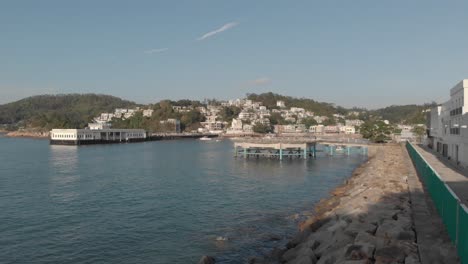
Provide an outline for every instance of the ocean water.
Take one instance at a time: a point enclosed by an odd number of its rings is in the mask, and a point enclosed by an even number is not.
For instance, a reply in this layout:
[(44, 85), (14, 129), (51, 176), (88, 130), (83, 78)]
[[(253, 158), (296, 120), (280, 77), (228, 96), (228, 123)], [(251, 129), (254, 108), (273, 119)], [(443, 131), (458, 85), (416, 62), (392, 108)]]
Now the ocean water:
[(266, 253), (276, 246), (283, 246), (288, 238), (296, 232), (298, 223), (312, 211), (314, 204), (351, 174), (367, 158), (360, 155), (328, 157), (322, 154), (316, 159), (270, 160), (233, 158), (233, 143), (229, 140), (206, 142), (195, 140), (165, 141), (109, 145), (79, 146), (50, 146), (47, 140), (8, 138), (0, 136), (0, 263), (196, 263), (202, 255), (213, 255), (219, 263), (245, 263), (249, 257)]

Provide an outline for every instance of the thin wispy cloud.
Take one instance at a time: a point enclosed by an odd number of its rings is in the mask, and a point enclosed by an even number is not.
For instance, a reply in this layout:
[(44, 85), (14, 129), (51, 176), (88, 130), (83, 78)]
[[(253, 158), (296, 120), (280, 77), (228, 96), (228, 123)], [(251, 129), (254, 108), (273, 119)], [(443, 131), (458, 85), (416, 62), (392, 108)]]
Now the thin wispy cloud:
[(254, 80), (251, 80), (250, 83), (252, 85), (257, 85), (257, 86), (270, 84), (271, 83), (271, 79), (267, 77), (261, 77)]
[(168, 50), (168, 48), (160, 48), (158, 49), (152, 49), (144, 51), (145, 54), (153, 54), (160, 53), (164, 52)]
[(204, 40), (213, 36), (217, 34), (221, 33), (234, 27), (238, 25), (240, 23), (236, 22), (231, 22), (224, 25), (217, 29), (206, 33), (197, 39), (199, 41)]

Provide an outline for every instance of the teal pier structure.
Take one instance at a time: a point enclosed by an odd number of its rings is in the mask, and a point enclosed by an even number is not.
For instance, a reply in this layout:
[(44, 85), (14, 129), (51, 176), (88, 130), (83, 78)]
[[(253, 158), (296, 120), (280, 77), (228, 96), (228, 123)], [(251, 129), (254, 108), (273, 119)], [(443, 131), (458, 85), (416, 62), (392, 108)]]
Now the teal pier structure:
[(316, 141), (310, 142), (264, 142), (259, 141), (255, 142), (235, 142), (235, 155), (236, 157), (240, 156), (245, 158), (252, 157), (262, 157), (277, 158), (280, 160), (287, 157), (292, 158), (301, 158), (306, 159), (310, 157), (315, 159), (317, 151), (316, 146)]
[(274, 158), (281, 160), (285, 158), (300, 158), (304, 159), (311, 158), (316, 158), (318, 152), (328, 156), (357, 154), (368, 155), (368, 148), (367, 144), (359, 143), (330, 142), (314, 139), (303, 139), (299, 138), (295, 139), (269, 138), (269, 139), (262, 138), (260, 139), (244, 139), (234, 143), (235, 151), (235, 157), (242, 157), (247, 158), (252, 157), (261, 158), (259, 157)]

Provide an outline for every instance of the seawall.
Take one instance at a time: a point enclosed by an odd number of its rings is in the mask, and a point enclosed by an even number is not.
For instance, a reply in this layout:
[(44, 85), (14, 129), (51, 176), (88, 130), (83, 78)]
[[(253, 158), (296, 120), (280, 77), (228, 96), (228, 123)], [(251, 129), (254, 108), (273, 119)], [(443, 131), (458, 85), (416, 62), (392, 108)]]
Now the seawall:
[[(411, 170), (414, 170), (404, 147), (397, 145), (373, 146), (369, 150), (369, 160), (354, 171), (352, 176), (341, 186), (332, 191), (331, 196), (319, 202), (315, 207), (315, 215), (300, 225), (300, 230), (288, 243), (284, 248), (274, 249), (269, 256), (252, 258), (250, 263), (287, 263), (304, 264), (361, 263), (405, 263), (410, 264), (421, 263), (417, 237), (414, 226), (413, 211), (409, 186), (407, 177), (418, 178)], [(435, 263), (457, 263), (456, 256), (444, 255), (445, 247), (450, 247), (450, 243), (444, 242), (438, 245), (440, 252), (433, 252)], [(428, 227), (435, 232), (441, 232), (438, 228)], [(437, 258), (444, 260), (439, 262)]]

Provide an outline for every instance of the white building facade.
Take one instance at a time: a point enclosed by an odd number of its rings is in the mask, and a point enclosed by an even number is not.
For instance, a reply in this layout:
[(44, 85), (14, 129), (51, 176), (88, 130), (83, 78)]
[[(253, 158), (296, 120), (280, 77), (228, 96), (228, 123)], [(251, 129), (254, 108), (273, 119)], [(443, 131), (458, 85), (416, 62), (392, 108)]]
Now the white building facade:
[(468, 168), (468, 103), (464, 100), (468, 95), (468, 78), (460, 82), (450, 90), (450, 100), (439, 106), (432, 108), (428, 120), (428, 144), (434, 150), (454, 163)]
[(147, 136), (145, 130), (141, 129), (52, 129), (50, 132), (50, 144), (69, 145), (93, 144), (106, 143), (133, 142), (142, 141), (146, 140)]

